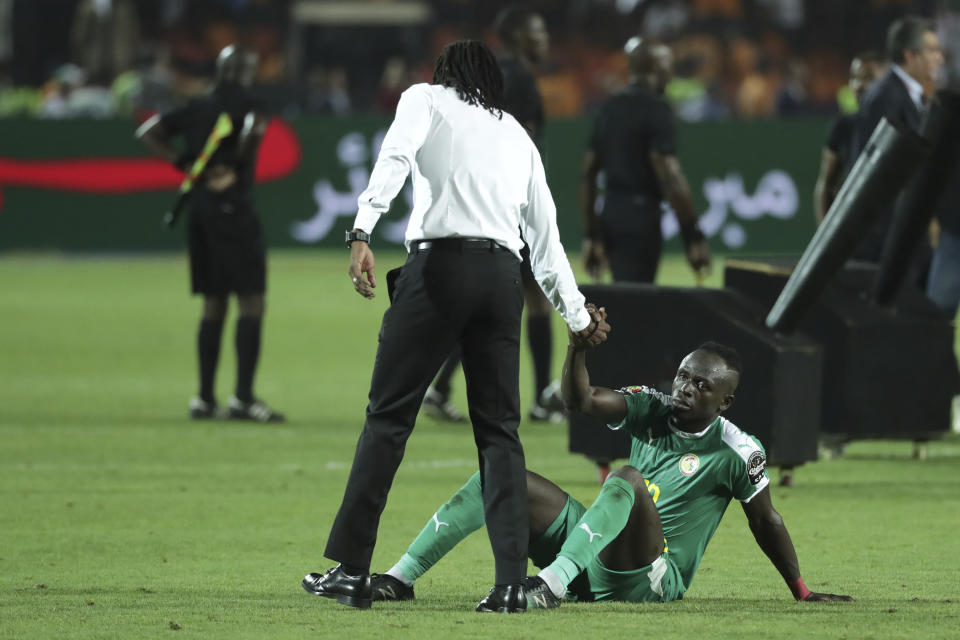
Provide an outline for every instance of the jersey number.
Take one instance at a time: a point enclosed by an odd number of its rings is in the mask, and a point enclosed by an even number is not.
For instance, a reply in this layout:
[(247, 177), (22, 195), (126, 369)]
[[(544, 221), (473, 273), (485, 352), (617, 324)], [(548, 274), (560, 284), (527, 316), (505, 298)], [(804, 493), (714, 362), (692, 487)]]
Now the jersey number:
[[(643, 479), (655, 505), (660, 497), (660, 489), (658, 485), (654, 483), (647, 479)], [(664, 538), (664, 552), (668, 552), (668, 546), (666, 538)]]
[(655, 505), (659, 498), (660, 494), (660, 490), (659, 486), (647, 479), (643, 479), (646, 485)]

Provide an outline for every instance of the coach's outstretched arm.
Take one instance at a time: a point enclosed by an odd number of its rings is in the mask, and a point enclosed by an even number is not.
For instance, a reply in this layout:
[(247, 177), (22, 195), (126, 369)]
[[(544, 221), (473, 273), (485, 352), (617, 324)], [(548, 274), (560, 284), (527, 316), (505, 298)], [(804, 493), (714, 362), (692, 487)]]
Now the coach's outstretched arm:
[[(608, 388), (591, 386), (585, 363), (585, 352), (593, 345), (584, 340), (580, 333), (569, 332), (569, 344), (562, 371), (561, 388), (564, 403), (569, 410), (599, 418), (609, 423), (618, 423), (626, 417), (627, 405), (623, 395)], [(591, 326), (595, 321), (609, 332), (609, 327), (606, 323), (606, 308), (597, 309), (588, 303), (587, 307), (591, 315)]]
[(802, 581), (796, 552), (782, 518), (772, 504), (768, 485), (758, 493), (748, 502), (741, 504), (747, 517), (750, 528), (758, 544), (782, 576), (796, 599), (806, 601), (853, 601), (851, 596), (811, 592)]

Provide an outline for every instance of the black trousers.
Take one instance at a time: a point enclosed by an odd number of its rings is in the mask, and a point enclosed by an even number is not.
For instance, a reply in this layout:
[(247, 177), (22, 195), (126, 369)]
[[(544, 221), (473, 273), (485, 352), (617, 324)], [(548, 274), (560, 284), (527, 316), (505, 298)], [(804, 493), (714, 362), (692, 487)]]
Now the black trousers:
[(469, 409), (479, 460), (487, 526), (495, 560), (495, 585), (520, 583), (526, 572), (528, 536), (526, 483), (524, 453), (517, 431), (520, 419), (519, 382), (519, 350), (523, 297), (519, 261), (513, 254), (487, 241), (485, 247), (455, 239), (436, 240), (425, 252), (414, 249), (403, 267), (387, 274), (391, 303), (383, 318), (364, 424), (342, 503), (328, 539), (325, 555), (333, 560), (368, 569), (376, 539), (378, 524), (393, 480), (427, 388), (442, 363), (457, 345), (461, 346)]

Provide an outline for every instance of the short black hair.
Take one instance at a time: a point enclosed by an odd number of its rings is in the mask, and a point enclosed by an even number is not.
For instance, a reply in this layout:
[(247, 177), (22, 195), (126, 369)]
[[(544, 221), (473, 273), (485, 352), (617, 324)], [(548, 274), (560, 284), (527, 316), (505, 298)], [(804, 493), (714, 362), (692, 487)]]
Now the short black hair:
[(529, 22), (537, 13), (529, 8), (515, 3), (504, 8), (497, 14), (493, 24), (495, 33), (501, 42), (506, 46), (512, 46), (515, 42), (516, 32), (526, 27)]
[(696, 350), (702, 350), (713, 354), (721, 358), (726, 364), (729, 369), (735, 371), (739, 376), (743, 370), (743, 365), (742, 360), (738, 352), (733, 348), (714, 341), (707, 341), (698, 346)]
[(474, 40), (462, 40), (448, 44), (436, 61), (432, 83), (456, 89), (459, 98), (469, 104), (479, 106), (501, 118), (504, 107), (504, 83), (503, 76), (496, 59), (490, 49), (483, 42)]
[(923, 37), (926, 32), (934, 30), (933, 23), (929, 20), (916, 16), (906, 16), (892, 23), (888, 29), (886, 44), (888, 57), (894, 64), (902, 64), (905, 60), (904, 50), (920, 51), (923, 47)]

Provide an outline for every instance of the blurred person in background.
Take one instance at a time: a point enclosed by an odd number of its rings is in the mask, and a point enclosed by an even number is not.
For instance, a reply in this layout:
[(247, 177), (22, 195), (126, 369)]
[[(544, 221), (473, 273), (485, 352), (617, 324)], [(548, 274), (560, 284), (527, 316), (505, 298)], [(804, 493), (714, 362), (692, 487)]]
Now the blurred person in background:
[[(653, 283), (658, 269), (663, 243), (661, 221), (664, 199), (670, 204), (679, 224), (688, 263), (700, 279), (710, 268), (710, 251), (704, 235), (699, 228), (689, 185), (676, 154), (675, 115), (663, 95), (673, 71), (673, 55), (669, 46), (650, 39), (633, 36), (624, 47), (630, 72), (630, 84), (605, 102), (598, 113), (588, 147), (583, 157), (579, 191), (579, 203), (584, 229), (583, 253), (584, 269), (596, 280), (601, 280), (609, 268), (615, 282)], [(606, 189), (601, 211), (596, 210), (599, 174), (604, 172)], [(609, 472), (610, 459), (594, 459), (602, 483)]]
[[(856, 118), (856, 113), (840, 115), (832, 124), (822, 156), (814, 194), (814, 204), (816, 221), (818, 225), (822, 223), (846, 176), (852, 167), (856, 159), (853, 146), (853, 135)], [(882, 54), (876, 51), (865, 51), (855, 56), (851, 62), (849, 74), (849, 86), (855, 96), (857, 104), (861, 103), (868, 88), (886, 72), (886, 64)]]
[(374, 101), (375, 110), (385, 113), (394, 113), (402, 93), (411, 84), (406, 61), (402, 57), (394, 56), (386, 61)]
[[(549, 37), (543, 17), (534, 11), (519, 5), (511, 5), (500, 11), (493, 25), (503, 49), (498, 61), (504, 77), (504, 107), (526, 130), (542, 156), (544, 150), (544, 114), (543, 101), (534, 76), (549, 54)], [(557, 423), (564, 421), (565, 414), (558, 381), (551, 381), (553, 343), (551, 311), (552, 307), (533, 275), (530, 265), (529, 248), (522, 250), (523, 261), (522, 274), (526, 312), (526, 329), (534, 370), (534, 399), (528, 414), (530, 421)], [(460, 353), (454, 353), (444, 364), (424, 400), (424, 412), (438, 419), (454, 422), (465, 422), (465, 418), (450, 401), (451, 378), (460, 360)]]
[(76, 8), (70, 35), (73, 56), (92, 80), (99, 83), (108, 83), (118, 74), (135, 68), (139, 50), (143, 47), (136, 1), (132, 0), (82, 0)]
[(88, 76), (81, 68), (69, 62), (60, 66), (43, 88), (43, 99), (40, 115), (46, 118), (56, 119), (80, 117), (107, 118), (116, 115), (117, 107), (115, 96), (108, 88), (88, 83)]
[[(893, 125), (901, 129), (919, 131), (926, 101), (935, 89), (936, 78), (945, 61), (932, 22), (916, 16), (907, 16), (892, 23), (888, 29), (886, 44), (890, 67), (866, 92), (860, 106), (854, 126), (852, 159), (858, 157), (881, 119), (885, 118)], [(886, 235), (891, 223), (893, 202), (884, 210), (873, 217), (867, 228), (862, 229), (862, 239), (853, 256), (857, 260), (879, 263)], [(916, 273), (910, 278), (924, 284), (930, 253), (929, 243), (924, 242), (917, 248), (912, 270)]]
[[(284, 416), (253, 396), (253, 384), (260, 353), (266, 289), (266, 250), (260, 222), (254, 210), (252, 193), (257, 152), (268, 121), (261, 106), (248, 91), (256, 74), (258, 56), (253, 52), (231, 45), (221, 51), (216, 63), (217, 79), (212, 92), (181, 107), (150, 119), (139, 128), (136, 135), (151, 150), (185, 172), (192, 167), (221, 113), (228, 113), (233, 123), (233, 134), (222, 140), (190, 195), (187, 232), (193, 293), (202, 295), (205, 301), (197, 339), (200, 384), (198, 395), (189, 401), (189, 416), (194, 419), (221, 417), (214, 394), (214, 381), (220, 353), (221, 338), (230, 294), (236, 295), (238, 308), (235, 338), (237, 373), (235, 392), (229, 401), (225, 418), (263, 422), (283, 422)], [(178, 137), (183, 141), (182, 151), (172, 142)]]
[(313, 114), (320, 114), (345, 115), (350, 113), (352, 106), (349, 91), (349, 82), (346, 70), (342, 67), (334, 67), (328, 68), (317, 65), (309, 70), (306, 75), (304, 106), (305, 112)]
[[(603, 104), (595, 121), (592, 135), (583, 159), (580, 186), (580, 210), (585, 229), (584, 267), (594, 279), (600, 280), (608, 267), (615, 282), (653, 282), (659, 265), (663, 242), (661, 227), (662, 201), (670, 203), (679, 223), (688, 263), (699, 276), (710, 267), (710, 252), (704, 234), (700, 231), (689, 185), (677, 158), (675, 116), (662, 94), (672, 75), (672, 53), (669, 47), (656, 41), (634, 37), (625, 46), (630, 72), (630, 84)], [(598, 176), (602, 170), (606, 177), (606, 190), (602, 210), (596, 214)]]
[(807, 113), (812, 109), (811, 101), (808, 90), (809, 72), (806, 62), (799, 58), (794, 57), (786, 62), (784, 78), (777, 91), (775, 102), (775, 109), (778, 116), (790, 116)]

